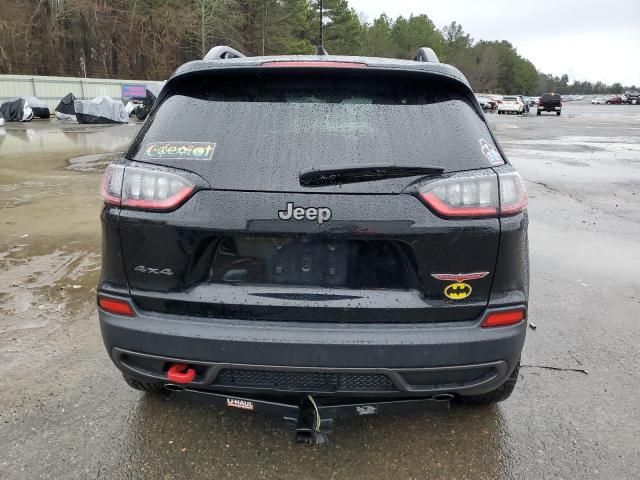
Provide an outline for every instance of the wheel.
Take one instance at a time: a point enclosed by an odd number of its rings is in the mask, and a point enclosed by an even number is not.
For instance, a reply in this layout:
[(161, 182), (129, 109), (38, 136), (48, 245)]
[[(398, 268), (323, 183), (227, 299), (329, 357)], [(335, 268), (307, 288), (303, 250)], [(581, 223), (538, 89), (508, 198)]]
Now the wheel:
[(135, 110), (135, 115), (138, 120), (143, 121), (147, 116), (149, 112), (149, 110), (146, 106), (142, 106)]
[(561, 112), (556, 112), (556, 115), (559, 116), (561, 115)]
[(492, 404), (506, 400), (512, 393), (515, 388), (518, 378), (520, 362), (518, 363), (506, 381), (499, 387), (492, 391), (479, 395), (467, 396), (459, 397), (463, 403), (474, 405), (487, 405)]
[(123, 374), (123, 376), (126, 382), (131, 388), (149, 393), (156, 395), (167, 395), (171, 392), (164, 388), (163, 384), (159, 383), (148, 383), (137, 380)]
[(538, 110), (537, 113), (538, 117), (539, 116), (541, 115), (541, 111)]

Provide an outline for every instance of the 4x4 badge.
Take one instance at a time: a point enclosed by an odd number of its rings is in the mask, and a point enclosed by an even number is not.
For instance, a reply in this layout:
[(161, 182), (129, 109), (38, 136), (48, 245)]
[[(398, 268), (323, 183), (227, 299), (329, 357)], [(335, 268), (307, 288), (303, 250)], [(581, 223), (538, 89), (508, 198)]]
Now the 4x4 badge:
[(472, 294), (472, 287), (465, 281), (477, 280), (485, 277), (490, 272), (476, 272), (474, 273), (444, 274), (431, 274), (431, 276), (438, 280), (444, 281), (455, 282), (446, 286), (443, 293), (448, 298), (452, 300), (460, 300), (466, 298)]

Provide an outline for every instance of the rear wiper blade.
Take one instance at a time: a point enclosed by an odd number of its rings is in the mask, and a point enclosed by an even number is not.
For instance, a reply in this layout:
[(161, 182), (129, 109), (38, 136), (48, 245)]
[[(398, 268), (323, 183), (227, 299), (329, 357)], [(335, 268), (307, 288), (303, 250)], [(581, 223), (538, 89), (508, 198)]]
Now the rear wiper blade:
[(415, 176), (432, 176), (442, 174), (445, 170), (444, 168), (435, 166), (410, 166), (388, 165), (359, 165), (357, 166), (340, 166), (324, 169), (312, 169), (304, 171), (299, 174), (300, 185), (310, 187), (353, 183)]

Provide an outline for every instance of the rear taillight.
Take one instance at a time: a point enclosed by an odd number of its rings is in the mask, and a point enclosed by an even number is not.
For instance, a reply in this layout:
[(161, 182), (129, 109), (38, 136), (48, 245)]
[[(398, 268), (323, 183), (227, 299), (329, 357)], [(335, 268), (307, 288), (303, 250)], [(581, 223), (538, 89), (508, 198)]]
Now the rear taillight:
[(516, 172), (502, 173), (498, 174), (500, 193), (500, 216), (507, 216), (514, 215), (521, 212), (526, 208), (528, 201), (528, 197), (521, 176)]
[(120, 195), (124, 171), (124, 167), (121, 165), (109, 165), (106, 170), (103, 177), (100, 189), (100, 194), (104, 202), (111, 205), (120, 205)]
[(515, 172), (497, 174), (497, 180), (495, 174), (488, 174), (473, 176), (457, 176), (447, 179), (434, 182), (426, 186), (419, 194), (420, 198), (437, 214), (445, 218), (494, 217), (499, 214), (505, 216), (514, 215), (522, 211), (527, 206), (527, 196), (520, 176)]
[(145, 210), (168, 211), (176, 209), (188, 199), (195, 191), (195, 185), (188, 179), (176, 172), (161, 168), (145, 168), (115, 164), (108, 167), (104, 176), (101, 188), (101, 195), (105, 203), (111, 205), (117, 205), (128, 208)]
[(480, 326), (483, 328), (487, 328), (513, 325), (519, 323), (525, 319), (526, 313), (524, 309), (518, 308), (520, 309), (499, 311), (490, 313), (485, 317)]

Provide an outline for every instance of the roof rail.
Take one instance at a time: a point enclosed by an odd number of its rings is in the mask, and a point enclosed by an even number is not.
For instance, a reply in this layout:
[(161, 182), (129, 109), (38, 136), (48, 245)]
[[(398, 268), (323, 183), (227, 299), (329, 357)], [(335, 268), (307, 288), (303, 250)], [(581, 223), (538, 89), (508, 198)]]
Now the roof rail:
[(427, 62), (436, 63), (440, 63), (438, 58), (436, 54), (433, 49), (426, 47), (419, 47), (413, 59), (414, 61)]
[(238, 58), (245, 57), (245, 55), (238, 51), (230, 47), (226, 46), (216, 46), (209, 50), (209, 51), (204, 58), (204, 60), (216, 60), (223, 59)]

